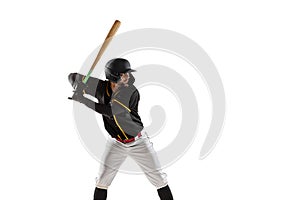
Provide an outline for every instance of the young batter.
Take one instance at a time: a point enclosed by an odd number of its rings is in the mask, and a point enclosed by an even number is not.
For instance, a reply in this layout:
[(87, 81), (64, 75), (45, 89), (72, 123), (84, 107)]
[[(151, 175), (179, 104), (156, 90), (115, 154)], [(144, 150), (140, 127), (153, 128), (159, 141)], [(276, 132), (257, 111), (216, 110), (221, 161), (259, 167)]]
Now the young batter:
[[(166, 174), (161, 171), (159, 162), (155, 151), (148, 137), (138, 112), (138, 105), (140, 98), (139, 92), (133, 84), (135, 80), (132, 74), (135, 70), (131, 69), (130, 63), (125, 59), (117, 58), (109, 61), (105, 67), (105, 73), (108, 80), (104, 81), (96, 78), (90, 77), (86, 85), (79, 88), (85, 88), (84, 92), (97, 98), (98, 104), (85, 97), (79, 92), (73, 96), (73, 100), (77, 101), (83, 104), (101, 114), (103, 118), (105, 128), (110, 135), (106, 145), (105, 151), (103, 155), (103, 163), (101, 163), (94, 194), (94, 200), (106, 200), (107, 196), (107, 190), (114, 178), (124, 160), (129, 156), (138, 164), (145, 174), (150, 182), (156, 187), (159, 196), (161, 200), (173, 200), (172, 194), (166, 179)], [(75, 88), (81, 85), (84, 76), (76, 73), (71, 73), (68, 78), (72, 86)]]

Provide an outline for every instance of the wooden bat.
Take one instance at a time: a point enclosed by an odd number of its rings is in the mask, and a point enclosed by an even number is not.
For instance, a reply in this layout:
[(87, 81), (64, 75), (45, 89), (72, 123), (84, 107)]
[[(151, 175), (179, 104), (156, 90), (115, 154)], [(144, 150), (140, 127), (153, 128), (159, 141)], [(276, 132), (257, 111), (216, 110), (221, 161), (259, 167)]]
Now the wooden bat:
[(116, 20), (112, 26), (102, 45), (91, 67), (89, 71), (85, 77), (84, 78), (82, 82), (83, 82), (85, 85), (88, 80), (90, 76), (97, 64), (103, 54), (113, 37), (116, 33), (118, 29), (121, 24), (122, 23), (118, 20)]
[[(85, 85), (86, 84), (90, 76), (97, 64), (103, 54), (113, 37), (116, 33), (121, 23), (119, 20), (115, 20), (115, 21), (105, 39), (94, 61), (89, 71), (85, 77), (83, 77), (82, 81)], [(85, 93), (84, 87), (79, 85), (78, 88), (76, 88), (74, 92), (73, 97), (68, 97), (68, 99), (73, 99), (77, 96), (79, 92), (78, 90), (80, 90), (80, 94), (81, 92)]]

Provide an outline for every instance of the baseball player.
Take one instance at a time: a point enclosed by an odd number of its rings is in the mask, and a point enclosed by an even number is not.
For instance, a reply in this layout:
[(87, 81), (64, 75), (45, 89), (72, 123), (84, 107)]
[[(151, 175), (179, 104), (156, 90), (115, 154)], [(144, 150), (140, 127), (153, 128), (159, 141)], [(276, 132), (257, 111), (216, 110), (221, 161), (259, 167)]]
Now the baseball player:
[[(86, 85), (82, 86), (83, 75), (76, 73), (71, 73), (68, 78), (73, 87), (84, 88), (84, 92), (77, 91), (73, 96), (73, 100), (77, 101), (83, 104), (101, 114), (103, 118), (105, 128), (110, 136), (107, 142), (103, 158), (103, 163), (101, 163), (94, 193), (94, 200), (106, 200), (107, 196), (107, 190), (114, 178), (124, 160), (129, 156), (136, 162), (145, 174), (150, 182), (156, 187), (159, 196), (161, 200), (173, 200), (172, 194), (167, 182), (166, 174), (162, 172), (156, 153), (149, 139), (145, 130), (141, 119), (138, 113), (138, 105), (140, 98), (139, 92), (133, 84), (135, 79), (132, 74), (135, 70), (131, 69), (130, 63), (126, 59), (116, 58), (109, 61), (105, 67), (105, 73), (107, 80), (101, 80), (96, 78), (90, 77)], [(84, 97), (83, 92), (98, 98), (98, 103)]]

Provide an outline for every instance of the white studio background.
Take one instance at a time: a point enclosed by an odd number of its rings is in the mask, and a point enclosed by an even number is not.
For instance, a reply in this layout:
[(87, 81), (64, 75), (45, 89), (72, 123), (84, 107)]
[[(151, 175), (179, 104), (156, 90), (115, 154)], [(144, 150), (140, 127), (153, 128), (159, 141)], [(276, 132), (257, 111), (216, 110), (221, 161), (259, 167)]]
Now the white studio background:
[[(225, 88), (227, 110), (225, 124), (221, 138), (213, 152), (203, 160), (197, 160), (211, 114), (209, 109), (204, 109), (201, 115), (207, 118), (190, 150), (177, 162), (166, 170), (175, 199), (233, 199), (299, 199), (300, 195), (298, 189), (300, 177), (299, 151), (300, 129), (297, 123), (300, 118), (299, 70), (300, 34), (299, 22), (300, 16), (298, 2), (290, 0), (272, 1), (263, 0), (257, 1), (152, 1), (80, 1), (49, 1), (18, 1), (1, 1), (0, 6), (1, 37), (0, 42), (2, 86), (0, 110), (1, 118), (0, 159), (0, 198), (8, 200), (17, 199), (73, 199), (92, 199), (94, 187), (94, 180), (98, 170), (98, 163), (86, 152), (77, 135), (72, 113), (73, 104), (66, 99), (71, 95), (71, 88), (67, 81), (68, 73), (78, 71), (86, 58), (104, 39), (111, 24), (118, 18), (122, 23), (119, 33), (141, 28), (162, 28), (172, 30), (185, 35), (198, 43), (209, 55), (217, 67)], [(142, 199), (147, 200), (158, 199), (157, 193), (144, 176), (122, 174), (118, 174), (109, 191), (109, 199)], [(199, 106), (211, 105), (203, 86), (203, 100)], [(161, 58), (162, 63), (171, 62)], [(130, 184), (138, 188), (126, 187)], [(168, 139), (162, 136), (164, 141)]]

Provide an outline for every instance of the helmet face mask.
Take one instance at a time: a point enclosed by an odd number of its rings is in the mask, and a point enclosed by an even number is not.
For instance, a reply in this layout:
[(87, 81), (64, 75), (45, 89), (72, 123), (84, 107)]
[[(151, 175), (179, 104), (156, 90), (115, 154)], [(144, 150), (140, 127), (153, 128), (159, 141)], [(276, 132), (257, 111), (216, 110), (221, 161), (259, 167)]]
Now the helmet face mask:
[(116, 58), (107, 62), (106, 66), (105, 67), (105, 72), (106, 78), (112, 82), (117, 83), (121, 78), (121, 74), (130, 72), (134, 72), (136, 70), (131, 69), (131, 67), (129, 61), (125, 59), (121, 58)]

